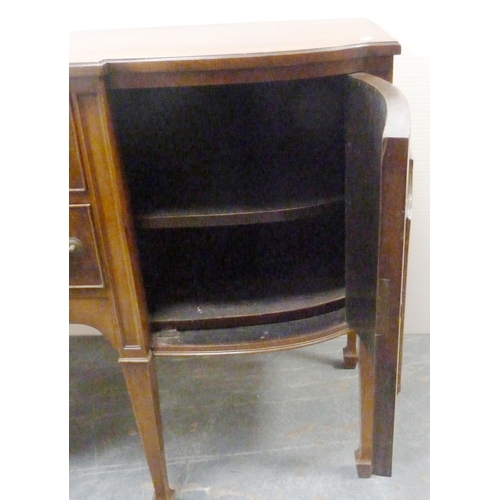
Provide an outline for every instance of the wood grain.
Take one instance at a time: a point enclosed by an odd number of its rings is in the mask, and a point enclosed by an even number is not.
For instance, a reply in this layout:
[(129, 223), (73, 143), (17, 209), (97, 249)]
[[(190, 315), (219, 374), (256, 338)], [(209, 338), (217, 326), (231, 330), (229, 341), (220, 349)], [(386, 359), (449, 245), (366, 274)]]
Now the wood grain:
[(373, 474), (391, 476), (395, 405), (398, 382), (398, 363), (404, 314), (404, 281), (405, 247), (408, 228), (406, 224), (406, 200), (409, 169), (409, 149), (410, 119), (408, 105), (403, 95), (392, 85), (374, 76), (362, 74), (350, 76), (352, 84), (347, 102), (346, 193), (346, 321), (358, 333), (361, 343), (374, 362), (373, 409), (373, 448), (371, 463)]
[[(315, 62), (331, 58), (335, 52), (338, 58), (349, 49), (358, 49), (357, 57), (375, 53), (382, 55), (393, 55), (400, 52), (400, 47), (397, 41), (369, 20), (363, 19), (301, 21), (184, 26), (110, 30), (76, 31), (70, 33), (69, 64), (81, 66), (114, 61), (137, 62), (136, 67), (147, 67), (147, 61), (154, 60), (171, 59), (174, 64), (178, 60), (184, 60), (183, 65), (191, 70), (199, 70), (203, 67), (213, 69), (215, 59), (235, 60), (252, 57), (271, 58), (278, 54), (294, 54), (291, 58), (295, 63), (304, 61), (311, 62), (309, 56), (313, 54)], [(240, 67), (245, 65), (244, 61), (240, 61)], [(348, 53), (349, 58), (353, 58), (352, 53)]]

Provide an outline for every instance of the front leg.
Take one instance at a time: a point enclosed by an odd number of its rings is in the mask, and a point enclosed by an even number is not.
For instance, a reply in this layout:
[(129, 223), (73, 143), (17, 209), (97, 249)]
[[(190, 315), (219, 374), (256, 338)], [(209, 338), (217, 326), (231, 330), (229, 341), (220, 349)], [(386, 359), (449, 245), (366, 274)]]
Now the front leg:
[(167, 476), (160, 409), (155, 366), (151, 351), (147, 358), (131, 359), (124, 359), (120, 360), (139, 432), (152, 478), (155, 492), (154, 500), (174, 500), (174, 492), (170, 489)]

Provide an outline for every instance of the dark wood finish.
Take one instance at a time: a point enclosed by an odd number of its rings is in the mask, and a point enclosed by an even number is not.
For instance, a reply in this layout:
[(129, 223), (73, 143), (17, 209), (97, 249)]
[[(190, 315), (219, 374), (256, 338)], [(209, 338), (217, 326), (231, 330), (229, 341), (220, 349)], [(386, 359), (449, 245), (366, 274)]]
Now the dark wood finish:
[(94, 229), (90, 209), (90, 205), (70, 205), (69, 212), (69, 235), (70, 239), (69, 283), (70, 288), (103, 288), (104, 284), (99, 259)]
[(201, 80), (214, 71), (228, 71), (232, 82), (237, 76), (237, 71), (243, 69), (256, 69), (256, 73), (268, 68), (284, 69), (300, 65), (309, 66), (334, 61), (350, 62), (354, 60), (375, 57), (391, 58), (401, 51), (399, 43), (373, 23), (365, 19), (346, 19), (297, 22), (228, 24), (222, 25), (113, 30), (70, 33), (70, 76), (81, 77), (107, 73), (120, 74), (151, 74), (179, 72), (197, 74)]
[(347, 346), (343, 349), (344, 365), (345, 369), (352, 369), (356, 368), (358, 361), (358, 355), (356, 346), (357, 344), (357, 338), (355, 330), (350, 330), (347, 334)]
[(230, 290), (228, 299), (227, 289), (222, 291), (220, 301), (213, 301), (184, 302), (177, 304), (166, 303), (164, 307), (152, 313), (150, 321), (152, 329), (173, 328), (182, 330), (193, 329), (227, 328), (241, 326), (275, 323), (300, 319), (322, 314), (343, 308), (345, 301), (344, 287), (327, 292), (312, 294), (305, 297), (290, 295), (267, 298), (246, 300), (235, 300)]
[(139, 236), (139, 247), (150, 312), (150, 321), (153, 328), (176, 328), (183, 329), (240, 326), (297, 319), (338, 309), (344, 304), (344, 272), (343, 229), (338, 228), (343, 222), (343, 209), (324, 217), (287, 223), (215, 228), (191, 229), (168, 231), (140, 231)]
[[(169, 72), (167, 69), (160, 72), (134, 72), (135, 67), (130, 68), (130, 65), (113, 65), (109, 68), (107, 76), (110, 87), (115, 89), (178, 87), (184, 87), (210, 85), (240, 84), (275, 81), (290, 81), (311, 78), (341, 75), (372, 69), (382, 75), (388, 75), (392, 70), (392, 58), (378, 56), (376, 64), (373, 57), (363, 57), (355, 58), (353, 49), (342, 54), (348, 59), (335, 60), (324, 63), (306, 63), (298, 65), (277, 64), (269, 57), (262, 61), (262, 66), (257, 65), (251, 68), (217, 69), (202, 72), (190, 71)], [(171, 64), (158, 64), (153, 67), (162, 66), (166, 68)], [(225, 60), (220, 66), (226, 66)], [(351, 52), (353, 57), (347, 58)], [(244, 64), (248, 61), (243, 59)], [(102, 71), (107, 70), (106, 66)]]
[(69, 111), (70, 109), (69, 124), (69, 188), (70, 192), (82, 192), (86, 191), (86, 187), (85, 183), (84, 174), (82, 154), (78, 140), (75, 125), (75, 121), (73, 117), (73, 110), (70, 102)]
[(162, 432), (161, 414), (159, 405), (156, 373), (154, 367), (154, 360), (151, 352), (146, 359), (135, 358), (129, 359), (120, 359), (134, 413), (153, 481), (155, 492), (154, 500), (174, 500), (174, 493), (171, 489), (168, 482)]
[(110, 91), (113, 117), (134, 212), (149, 226), (194, 226), (276, 222), (324, 213), (343, 200), (343, 109), (342, 96), (344, 84), (342, 78), (317, 78), (312, 80), (258, 83), (254, 84)]
[(359, 343), (359, 380), (360, 402), (360, 446), (355, 452), (357, 472), (360, 478), (369, 478), (373, 473), (373, 461), (374, 409), (375, 379), (375, 361), (374, 357), (369, 351), (365, 343), (361, 341)]
[[(412, 208), (413, 169), (413, 159), (410, 155), (407, 187), (406, 218), (406, 229), (404, 247), (403, 277), (402, 298), (402, 303), (406, 304), (407, 276), (407, 271), (409, 248), (409, 244), (411, 228)], [(403, 347), (403, 330), (405, 323), (405, 311), (403, 306), (401, 313), (401, 322), (400, 320), (401, 329), (399, 345), (398, 366), (398, 374), (397, 393), (399, 394), (401, 390), (402, 367)]]
[(387, 476), (391, 474), (395, 403), (404, 301), (403, 288), (406, 233), (406, 200), (409, 165), (409, 141), (410, 125), (408, 104), (400, 92), (387, 82), (370, 75), (351, 75), (351, 88), (347, 102), (346, 175), (346, 316), (348, 324), (355, 329), (363, 346), (374, 359), (373, 420), (373, 473)]
[(250, 352), (269, 352), (295, 348), (329, 340), (346, 334), (348, 330), (343, 309), (333, 312), (309, 318), (291, 321), (280, 324), (268, 324), (253, 326), (242, 326), (233, 328), (194, 330), (181, 332), (174, 329), (170, 329), (153, 334), (153, 349), (156, 356), (240, 354)]
[(204, 211), (174, 210), (160, 210), (147, 214), (139, 214), (137, 218), (139, 227), (143, 228), (154, 229), (185, 227), (204, 227), (237, 225), (258, 224), (289, 221), (304, 218), (309, 218), (330, 212), (335, 205), (344, 198), (333, 197), (329, 199), (316, 200), (306, 204), (298, 204), (284, 207), (280, 206), (262, 208), (258, 207), (250, 208), (215, 208)]
[[(108, 280), (111, 292), (110, 298), (119, 328), (114, 332), (102, 332), (108, 336), (118, 335), (121, 356), (145, 358), (149, 351), (149, 343), (148, 322), (141, 276), (138, 265), (132, 221), (129, 211), (129, 206), (120, 166), (105, 89), (102, 81), (95, 79), (82, 82), (69, 81), (73, 107), (78, 114), (81, 139), (86, 151), (86, 176), (89, 181), (89, 193), (95, 221), (99, 221), (99, 228), (108, 270)], [(78, 307), (78, 302), (70, 300), (70, 307)]]
[(361, 395), (361, 444), (356, 456), (359, 477), (390, 474), (395, 400), (400, 364), (408, 226), (405, 217), (408, 137), (406, 103), (391, 85), (393, 57), (401, 51), (398, 43), (368, 20), (298, 22), (107, 31), (71, 34), (70, 44), (70, 204), (86, 215), (71, 223), (71, 229), (83, 227), (85, 244), (92, 267), (72, 267), (72, 280), (88, 285), (70, 289), (70, 321), (97, 327), (118, 351), (158, 500), (174, 498), (167, 481), (153, 356), (215, 355), (290, 349), (348, 334), (344, 357), (346, 368), (357, 365), (355, 338), (358, 334)]

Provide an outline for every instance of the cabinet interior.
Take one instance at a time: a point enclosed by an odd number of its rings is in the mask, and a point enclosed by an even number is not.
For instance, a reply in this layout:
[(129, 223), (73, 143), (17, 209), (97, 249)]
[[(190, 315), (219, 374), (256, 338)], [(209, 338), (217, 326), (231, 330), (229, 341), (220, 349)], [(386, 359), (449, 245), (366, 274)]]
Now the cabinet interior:
[(344, 109), (345, 78), (341, 76), (292, 81), (211, 86), (110, 90), (111, 109), (135, 222), (140, 258), (152, 328), (197, 329), (252, 325), (310, 317), (340, 309), (344, 300)]

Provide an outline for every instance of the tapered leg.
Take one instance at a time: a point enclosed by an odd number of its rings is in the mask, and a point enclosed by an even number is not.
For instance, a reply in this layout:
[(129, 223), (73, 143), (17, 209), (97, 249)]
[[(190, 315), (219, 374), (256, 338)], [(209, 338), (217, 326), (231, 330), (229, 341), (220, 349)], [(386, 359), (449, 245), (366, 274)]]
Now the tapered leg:
[(375, 383), (373, 443), (373, 474), (384, 476), (392, 476), (392, 463), (397, 384), (398, 339), (396, 331), (394, 335), (378, 339), (377, 345)]
[(343, 349), (344, 367), (347, 369), (353, 369), (357, 366), (358, 358), (356, 347), (357, 338), (356, 334), (354, 330), (350, 330), (347, 334), (347, 346)]
[(360, 393), (360, 434), (361, 436), (359, 449), (355, 452), (357, 472), (360, 478), (368, 478), (372, 475), (373, 469), (372, 463), (373, 445), (374, 404), (374, 381), (375, 383), (373, 358), (362, 341), (359, 341), (359, 371)]
[(155, 493), (154, 500), (174, 500), (174, 493), (169, 487), (166, 468), (161, 419), (154, 360), (151, 353), (148, 358), (137, 360), (125, 360), (121, 362), (138, 429), (142, 442), (153, 482)]

